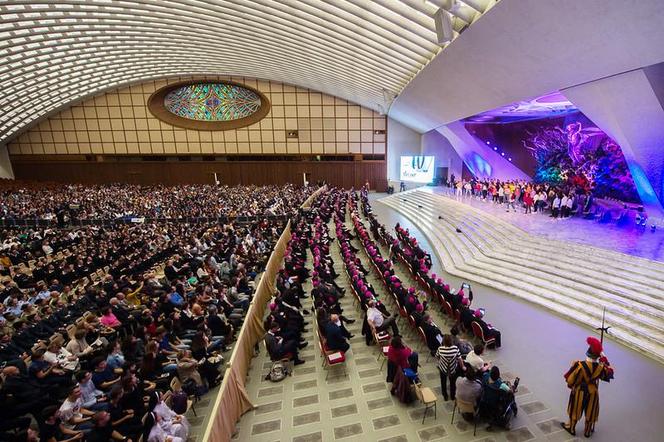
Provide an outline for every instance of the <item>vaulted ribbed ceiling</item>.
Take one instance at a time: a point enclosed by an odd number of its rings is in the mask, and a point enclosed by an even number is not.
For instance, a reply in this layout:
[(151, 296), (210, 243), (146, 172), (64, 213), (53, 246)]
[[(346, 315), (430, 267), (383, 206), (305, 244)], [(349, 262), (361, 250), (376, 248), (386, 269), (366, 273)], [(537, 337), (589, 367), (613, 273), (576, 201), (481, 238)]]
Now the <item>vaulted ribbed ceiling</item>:
[(496, 0), (128, 0), (53, 0), (36, 1), (2, 0), (0, 7), (0, 144), (45, 116), (82, 99), (106, 90), (145, 80), (183, 75), (223, 74), (270, 79), (305, 87), (341, 97), (378, 111), (386, 112), (397, 93), (442, 49), (437, 45), (433, 15), (442, 7), (451, 13), (455, 37), (495, 4)]

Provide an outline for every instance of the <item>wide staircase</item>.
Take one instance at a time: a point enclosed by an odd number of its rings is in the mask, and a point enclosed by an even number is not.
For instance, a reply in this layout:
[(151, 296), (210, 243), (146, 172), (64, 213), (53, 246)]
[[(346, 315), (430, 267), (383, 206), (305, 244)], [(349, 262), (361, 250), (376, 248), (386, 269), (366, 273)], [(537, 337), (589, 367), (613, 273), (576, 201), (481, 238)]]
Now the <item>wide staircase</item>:
[(606, 323), (612, 327), (609, 333), (613, 339), (664, 363), (664, 264), (591, 246), (552, 240), (528, 233), (497, 217), (447, 197), (420, 190), (413, 190), (384, 198), (379, 201), (398, 211), (415, 223), (429, 239), (445, 270), (450, 274), (492, 287), (543, 306), (557, 313), (594, 329), (601, 324), (604, 311)]

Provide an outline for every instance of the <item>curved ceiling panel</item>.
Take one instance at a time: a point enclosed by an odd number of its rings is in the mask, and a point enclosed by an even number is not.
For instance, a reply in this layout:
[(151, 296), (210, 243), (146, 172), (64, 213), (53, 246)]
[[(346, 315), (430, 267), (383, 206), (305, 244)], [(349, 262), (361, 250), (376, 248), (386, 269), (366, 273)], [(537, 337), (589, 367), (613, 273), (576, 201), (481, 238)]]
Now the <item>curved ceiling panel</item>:
[(456, 35), (480, 17), (496, 0), (225, 0), (4, 0), (0, 5), (0, 142), (5, 141), (47, 114), (88, 96), (133, 82), (171, 76), (218, 74), (264, 78), (298, 85), (341, 97), (378, 111), (386, 112), (393, 99), (404, 87), (438, 52), (433, 16), (440, 6), (450, 10)]

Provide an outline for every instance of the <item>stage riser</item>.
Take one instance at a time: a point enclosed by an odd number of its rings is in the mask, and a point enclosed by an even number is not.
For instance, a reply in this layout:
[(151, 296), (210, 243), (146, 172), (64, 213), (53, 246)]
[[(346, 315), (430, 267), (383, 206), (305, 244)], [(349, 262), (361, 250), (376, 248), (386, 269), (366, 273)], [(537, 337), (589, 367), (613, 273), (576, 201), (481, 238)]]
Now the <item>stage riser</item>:
[[(664, 323), (662, 311), (656, 307), (664, 304), (664, 300), (651, 284), (630, 284), (628, 279), (637, 264), (641, 273), (655, 273), (659, 263), (634, 263), (629, 256), (612, 257), (612, 265), (606, 269), (613, 277), (590, 267), (594, 263), (603, 267), (612, 253), (596, 253), (582, 266), (570, 261), (570, 253), (561, 253), (561, 244), (569, 247), (577, 257), (571, 261), (582, 259), (582, 250), (575, 245), (534, 237), (504, 222), (496, 223), (494, 217), (473, 213), (472, 208), (426, 192), (410, 191), (380, 200), (403, 214), (417, 225), (430, 240), (446, 271), (456, 276), (489, 286), (538, 304), (561, 315), (592, 328), (601, 322), (603, 305), (607, 306), (607, 320), (612, 324), (611, 337), (664, 363)], [(473, 220), (473, 232), (468, 232), (475, 242), (456, 232), (455, 227), (460, 218)], [(631, 296), (621, 297), (621, 289), (629, 290)], [(650, 280), (656, 285), (659, 278), (649, 275)], [(446, 217), (452, 223), (437, 219), (439, 215)], [(556, 250), (558, 256), (553, 255), (547, 250)], [(566, 277), (561, 278), (559, 271)]]
[[(588, 267), (553, 259), (543, 253), (536, 253), (539, 248), (533, 249), (524, 244), (517, 248), (513, 248), (506, 244), (486, 240), (480, 236), (474, 235), (473, 239), (477, 242), (483, 242), (482, 252), (478, 254), (473, 251), (474, 256), (481, 261), (486, 261), (490, 264), (496, 260), (487, 260), (487, 257), (498, 259), (505, 262), (501, 264), (517, 270), (525, 267), (530, 269), (540, 277), (548, 277), (553, 282), (577, 290), (592, 287), (599, 291), (596, 295), (620, 304), (627, 308), (631, 307), (644, 313), (664, 320), (664, 301), (653, 287), (649, 287), (642, 284), (632, 284), (624, 279), (615, 277)], [(434, 208), (426, 202), (417, 201), (417, 204), (422, 206), (425, 210), (434, 215), (440, 212), (440, 207)], [(458, 217), (454, 217), (454, 226), (462, 224)], [(579, 281), (567, 279), (571, 272)], [(629, 291), (629, 294), (615, 288), (620, 286)], [(446, 217), (452, 218), (446, 210)], [(461, 229), (467, 233), (468, 229)]]

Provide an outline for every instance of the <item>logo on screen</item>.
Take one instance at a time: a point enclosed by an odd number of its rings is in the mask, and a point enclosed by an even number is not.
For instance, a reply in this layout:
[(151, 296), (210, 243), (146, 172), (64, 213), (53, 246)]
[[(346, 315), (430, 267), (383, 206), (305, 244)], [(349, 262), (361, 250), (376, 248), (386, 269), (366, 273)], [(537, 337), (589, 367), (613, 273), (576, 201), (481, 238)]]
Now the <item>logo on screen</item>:
[(423, 167), (425, 163), (425, 158), (427, 157), (416, 156), (418, 157), (412, 157), (412, 168), (417, 170), (421, 170)]
[(401, 180), (406, 181), (424, 183), (428, 183), (433, 180), (434, 158), (433, 156), (401, 156), (401, 165), (400, 174)]

